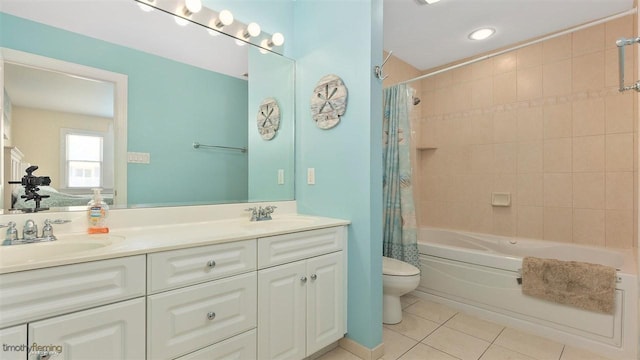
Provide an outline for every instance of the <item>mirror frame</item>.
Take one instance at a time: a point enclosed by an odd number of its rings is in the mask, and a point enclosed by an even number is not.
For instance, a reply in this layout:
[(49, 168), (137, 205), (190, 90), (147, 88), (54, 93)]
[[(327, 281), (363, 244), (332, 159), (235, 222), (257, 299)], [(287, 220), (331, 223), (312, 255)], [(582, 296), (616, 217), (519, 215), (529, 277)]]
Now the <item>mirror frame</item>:
[[(114, 160), (114, 207), (127, 206), (127, 127), (128, 75), (117, 73), (42, 56), (7, 48), (0, 48), (0, 61), (51, 71), (62, 73), (87, 79), (110, 82), (114, 84)], [(6, 181), (4, 171), (0, 177), (4, 188)], [(0, 124), (4, 130), (4, 123)], [(4, 146), (4, 138), (1, 142)], [(4, 209), (6, 213), (10, 209)]]

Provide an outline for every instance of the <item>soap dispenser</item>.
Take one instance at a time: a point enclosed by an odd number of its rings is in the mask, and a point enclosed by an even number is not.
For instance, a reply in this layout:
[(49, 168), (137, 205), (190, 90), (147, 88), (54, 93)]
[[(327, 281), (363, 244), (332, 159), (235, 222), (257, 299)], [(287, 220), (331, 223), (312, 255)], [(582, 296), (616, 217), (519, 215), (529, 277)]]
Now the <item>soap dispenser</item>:
[(100, 188), (94, 188), (93, 191), (94, 193), (93, 198), (88, 204), (87, 216), (88, 220), (88, 234), (101, 234), (110, 232), (107, 226), (106, 221), (109, 209), (106, 203), (102, 198)]

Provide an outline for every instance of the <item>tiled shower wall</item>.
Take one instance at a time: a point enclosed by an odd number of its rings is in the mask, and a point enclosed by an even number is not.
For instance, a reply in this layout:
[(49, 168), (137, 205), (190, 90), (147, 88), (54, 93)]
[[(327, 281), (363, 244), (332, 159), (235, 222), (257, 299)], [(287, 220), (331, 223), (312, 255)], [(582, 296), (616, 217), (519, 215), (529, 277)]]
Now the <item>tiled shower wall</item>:
[[(420, 92), (421, 104), (415, 109), (420, 116), (416, 124), (417, 146), (432, 148), (416, 150), (416, 200), (420, 225), (628, 249), (636, 245), (637, 221), (637, 94), (633, 91), (618, 93), (618, 64), (616, 38), (635, 36), (635, 16), (626, 16), (433, 76), (413, 84)], [(628, 47), (625, 72), (628, 84), (636, 80), (634, 47)], [(491, 192), (507, 192), (511, 194), (511, 205), (506, 207), (491, 206)]]

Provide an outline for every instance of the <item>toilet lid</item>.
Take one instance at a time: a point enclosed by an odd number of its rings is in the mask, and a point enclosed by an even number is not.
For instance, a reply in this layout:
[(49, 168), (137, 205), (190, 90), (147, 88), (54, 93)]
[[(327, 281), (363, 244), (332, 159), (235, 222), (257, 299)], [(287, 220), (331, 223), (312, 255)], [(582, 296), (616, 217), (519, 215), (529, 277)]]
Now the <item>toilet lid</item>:
[(417, 275), (421, 272), (418, 268), (410, 264), (396, 259), (385, 257), (383, 255), (383, 274), (385, 275), (404, 276), (408, 276)]

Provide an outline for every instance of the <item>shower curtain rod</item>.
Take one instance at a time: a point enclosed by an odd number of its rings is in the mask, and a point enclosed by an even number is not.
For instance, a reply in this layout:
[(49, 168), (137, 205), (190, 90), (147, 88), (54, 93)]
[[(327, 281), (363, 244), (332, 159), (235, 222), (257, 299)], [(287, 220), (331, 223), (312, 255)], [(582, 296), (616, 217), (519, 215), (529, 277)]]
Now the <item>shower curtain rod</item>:
[(534, 40), (486, 55), (454, 65), (438, 70), (407, 80), (398, 83), (393, 85), (406, 84), (440, 74), (441, 73), (484, 60), (515, 50), (551, 39), (573, 32), (619, 18), (625, 16), (637, 13), (637, 8), (635, 7), (631, 9), (611, 16), (578, 26)]

